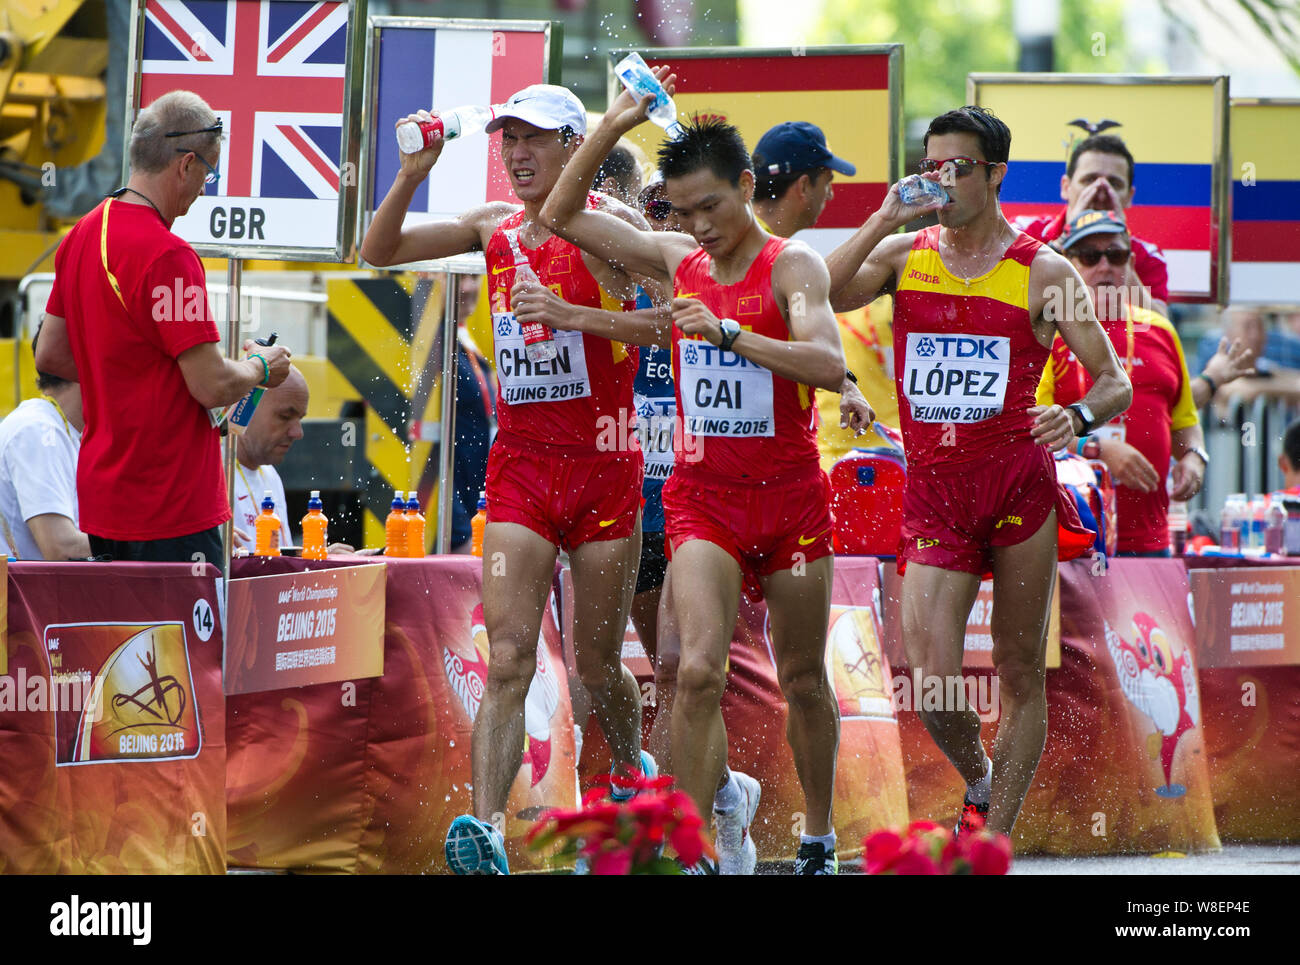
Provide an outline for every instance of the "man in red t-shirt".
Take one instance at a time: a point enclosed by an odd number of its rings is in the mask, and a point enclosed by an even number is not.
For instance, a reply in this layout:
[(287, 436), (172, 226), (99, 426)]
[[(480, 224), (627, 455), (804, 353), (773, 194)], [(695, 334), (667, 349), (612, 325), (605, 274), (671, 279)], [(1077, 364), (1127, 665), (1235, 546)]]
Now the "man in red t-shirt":
[[(1103, 327), (1133, 386), (1133, 402), (1125, 413), (1091, 431), (1101, 446), (1101, 457), (1117, 481), (1118, 553), (1125, 556), (1169, 556), (1168, 511), (1170, 499), (1185, 501), (1199, 492), (1209, 462), (1182, 348), (1174, 326), (1163, 316), (1126, 303), (1123, 297), (1132, 251), (1125, 221), (1117, 211), (1088, 211), (1076, 215), (1062, 241), (1063, 249), (1084, 280)], [(1037, 391), (1038, 404), (1069, 406), (1084, 398), (1093, 381), (1058, 335)], [(1165, 487), (1173, 455), (1172, 490)]]
[(47, 306), (37, 352), (37, 368), (81, 383), (86, 426), (78, 466), (79, 519), (94, 552), (122, 560), (219, 562), (223, 554), (219, 526), (231, 517), (218, 439), (207, 409), (233, 404), (258, 385), (278, 385), (289, 372), (289, 351), (275, 345), (237, 363), (218, 352), (219, 335), (209, 310), (202, 264), (190, 245), (169, 230), (217, 175), (222, 123), (200, 97), (188, 91), (172, 91), (142, 110), (131, 132), (129, 183), (82, 218), (63, 240), (56, 255), (54, 285)]
[[(1015, 219), (1014, 226), (1040, 241), (1053, 242), (1064, 233), (1067, 223), (1081, 211), (1092, 209), (1103, 210), (1129, 208), (1134, 198), (1134, 159), (1123, 140), (1114, 135), (1100, 134), (1088, 137), (1074, 146), (1061, 183), (1061, 197), (1068, 203), (1059, 213), (1035, 218), (1023, 217)], [(1156, 245), (1138, 238), (1131, 238), (1133, 257), (1126, 285), (1140, 283), (1149, 291), (1152, 301), (1147, 307), (1159, 314), (1168, 316), (1168, 269), (1163, 252)]]

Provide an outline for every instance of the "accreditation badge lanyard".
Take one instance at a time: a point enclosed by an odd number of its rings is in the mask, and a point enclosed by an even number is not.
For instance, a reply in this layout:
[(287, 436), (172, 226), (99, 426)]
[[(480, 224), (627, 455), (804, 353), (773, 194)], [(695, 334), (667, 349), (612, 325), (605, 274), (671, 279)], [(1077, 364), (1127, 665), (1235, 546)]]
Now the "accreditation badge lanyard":
[[(1125, 313), (1126, 339), (1125, 373), (1131, 380), (1134, 366), (1135, 348), (1135, 334), (1131, 311), (1126, 309)], [(1115, 420), (1095, 429), (1093, 435), (1102, 438), (1114, 438), (1121, 442), (1125, 441), (1125, 415), (1121, 414)], [(1087, 387), (1082, 363), (1076, 358), (1076, 377), (1080, 400), (1086, 395)]]

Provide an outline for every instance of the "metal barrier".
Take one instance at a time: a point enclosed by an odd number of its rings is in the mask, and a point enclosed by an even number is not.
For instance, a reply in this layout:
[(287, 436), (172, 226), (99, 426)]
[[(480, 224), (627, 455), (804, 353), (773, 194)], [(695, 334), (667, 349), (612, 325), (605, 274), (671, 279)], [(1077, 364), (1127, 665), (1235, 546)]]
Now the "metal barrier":
[(1228, 494), (1244, 493), (1249, 497), (1281, 489), (1282, 481), (1278, 460), (1286, 427), (1300, 416), (1300, 405), (1282, 400), (1260, 396), (1248, 402), (1235, 399), (1231, 401), (1225, 415), (1221, 418), (1213, 405), (1207, 405), (1201, 414), (1206, 447), (1211, 459), (1202, 491), (1190, 504), (1190, 508), (1204, 510), (1217, 517)]

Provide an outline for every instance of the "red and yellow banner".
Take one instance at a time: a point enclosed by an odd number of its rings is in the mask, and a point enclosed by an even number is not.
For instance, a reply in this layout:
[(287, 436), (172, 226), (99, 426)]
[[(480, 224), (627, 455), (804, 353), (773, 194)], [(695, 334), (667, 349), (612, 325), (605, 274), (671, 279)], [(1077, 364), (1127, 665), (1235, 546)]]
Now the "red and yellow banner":
[(1256, 567), (1250, 568), (1195, 569), (1189, 575), (1195, 610), (1198, 657), (1203, 667), (1300, 666), (1300, 567)]
[[(481, 611), (481, 560), (469, 557), (389, 560), (385, 591), (384, 671), (382, 676), (229, 697), (230, 762), (227, 770), (231, 865), (249, 867), (359, 873), (446, 873), (442, 842), (454, 817), (472, 811), (471, 737), (485, 687), (488, 649)], [(548, 606), (539, 641), (536, 672), (525, 703), (527, 740), (523, 760), (500, 822), (513, 872), (541, 869), (542, 857), (523, 848), (522, 838), (545, 809), (576, 807), (573, 727), (558, 627)], [(309, 561), (285, 558), (235, 561), (235, 576), (347, 567), (345, 560)]]
[(226, 694), (246, 693), (381, 676), (383, 672), (384, 597), (386, 565), (376, 564), (230, 580), (227, 608), (229, 628), (225, 667)]
[[(1180, 560), (1113, 560), (1105, 575), (1093, 575), (1089, 560), (1060, 564), (1062, 665), (1047, 673), (1048, 727), (1045, 748), (1012, 838), (1017, 853), (1085, 854), (1214, 850), (1219, 844), (1203, 736), (1204, 713), (1195, 662), (1186, 573)], [(912, 712), (899, 712), (912, 818), (954, 822), (961, 805), (964, 784)], [(985, 721), (981, 737), (990, 749), (1000, 721)]]
[[(667, 49), (644, 53), (651, 67), (667, 63), (677, 74), (676, 104), (681, 117), (720, 118), (738, 127), (751, 153), (766, 130), (785, 121), (811, 122), (823, 130), (830, 152), (856, 166), (854, 176), (835, 174), (833, 195), (815, 226), (797, 235), (825, 255), (879, 207), (890, 184), (897, 178), (901, 127), (902, 45), (891, 44), (859, 47), (756, 49), (737, 50)], [(665, 135), (659, 127), (646, 123), (628, 135), (653, 161)], [(611, 89), (619, 82), (611, 75)]]
[(209, 565), (122, 563), (109, 564), (17, 563), (8, 567), (9, 595), (8, 672), (0, 681), (0, 873), (91, 874), (225, 872), (225, 705), (221, 690), (222, 633), (218, 613), (217, 570)]

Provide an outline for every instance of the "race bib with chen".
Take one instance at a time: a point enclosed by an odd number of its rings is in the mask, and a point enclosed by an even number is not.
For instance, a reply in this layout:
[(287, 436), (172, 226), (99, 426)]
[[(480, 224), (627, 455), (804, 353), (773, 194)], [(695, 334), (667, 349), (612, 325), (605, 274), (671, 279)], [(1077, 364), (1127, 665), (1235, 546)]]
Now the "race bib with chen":
[(912, 418), (920, 422), (955, 423), (974, 423), (999, 415), (1003, 409), (1008, 381), (1010, 346), (1008, 337), (908, 333), (904, 360), (903, 389), (911, 407)]
[(723, 351), (703, 340), (683, 340), (678, 343), (678, 368), (685, 430), (693, 435), (737, 437), (774, 437), (773, 383), (771, 371), (731, 351)]
[(582, 332), (576, 331), (552, 331), (557, 354), (555, 358), (544, 362), (529, 362), (521, 329), (513, 313), (495, 313), (493, 317), (495, 362), (501, 389), (501, 400), (509, 405), (561, 401), (591, 396)]
[(634, 399), (637, 415), (636, 428), (644, 458), (645, 478), (653, 480), (667, 480), (674, 466), (673, 442), (676, 417), (676, 404), (674, 396), (656, 399), (635, 393)]

